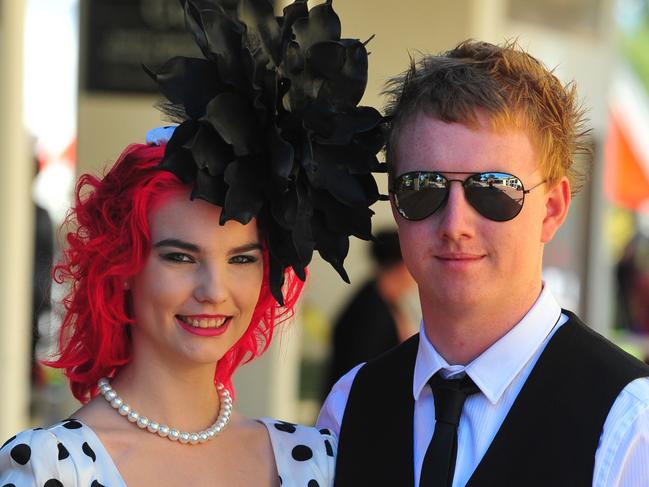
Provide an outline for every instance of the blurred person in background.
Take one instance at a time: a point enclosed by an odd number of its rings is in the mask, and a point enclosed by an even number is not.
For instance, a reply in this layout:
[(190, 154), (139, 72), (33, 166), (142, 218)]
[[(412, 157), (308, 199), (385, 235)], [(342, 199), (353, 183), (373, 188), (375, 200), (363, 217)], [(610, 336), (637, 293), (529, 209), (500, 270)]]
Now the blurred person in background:
[[(51, 308), (50, 300), (52, 283), (51, 274), (54, 256), (54, 229), (51, 218), (47, 210), (36, 203), (34, 204), (35, 216), (34, 253), (32, 291), (32, 345), (31, 349), (32, 359), (32, 387), (39, 387), (43, 385), (44, 381), (40, 364), (36, 361), (37, 346), (40, 336), (39, 324), (40, 320), (46, 320)], [(34, 160), (37, 172), (38, 170), (38, 161)]]
[(416, 331), (417, 324), (404, 308), (404, 299), (417, 288), (414, 281), (403, 261), (397, 230), (384, 230), (377, 233), (375, 240), (371, 242), (371, 255), (374, 265), (373, 275), (355, 294), (335, 322), (331, 345), (331, 356), (326, 383), (325, 395), (329, 391), (336, 381), (357, 364), (368, 361), (411, 337)]
[(621, 321), (620, 325), (631, 332), (649, 336), (649, 217), (639, 212), (637, 216), (638, 224), (638, 229), (624, 249), (623, 254), (616, 266), (616, 273), (618, 288), (618, 296)]
[(65, 370), (75, 397), (84, 404), (72, 417), (48, 427), (22, 431), (0, 446), (0, 485), (33, 486), (233, 486), (331, 486), (337, 441), (331, 432), (270, 419), (248, 420), (233, 410), (232, 373), (267, 349), (276, 326), (292, 314), (315, 249), (348, 281), (343, 265), (351, 236), (371, 239), (371, 206), (380, 196), (371, 172), (378, 170), (377, 152), (384, 146), (383, 117), (374, 108), (358, 106), (367, 83), (367, 50), (359, 39), (341, 39), (340, 21), (329, 1), (311, 8), (299, 0), (286, 7), (282, 18), (277, 19), (270, 1), (236, 3), (217, 0), (183, 0), (187, 23), (205, 59), (174, 57), (151, 74), (167, 100), (161, 106), (166, 116), (180, 124), (150, 132), (147, 143), (129, 146), (102, 178), (84, 174), (78, 182), (64, 257), (55, 268), (55, 276), (69, 285), (57, 357), (47, 364)]
[(341, 487), (367, 485), (458, 487), (465, 486), (639, 487), (649, 485), (649, 367), (588, 328), (570, 311), (562, 310), (541, 277), (543, 251), (566, 219), (572, 195), (578, 191), (585, 174), (578, 157), (588, 158), (585, 123), (573, 83), (564, 85), (545, 66), (514, 43), (499, 45), (467, 40), (439, 56), (425, 56), (389, 83), (387, 161), (391, 201), (405, 263), (418, 285), (423, 319), (419, 334), (384, 355), (352, 369), (333, 388), (322, 409), (317, 425), (340, 434), (335, 486)]

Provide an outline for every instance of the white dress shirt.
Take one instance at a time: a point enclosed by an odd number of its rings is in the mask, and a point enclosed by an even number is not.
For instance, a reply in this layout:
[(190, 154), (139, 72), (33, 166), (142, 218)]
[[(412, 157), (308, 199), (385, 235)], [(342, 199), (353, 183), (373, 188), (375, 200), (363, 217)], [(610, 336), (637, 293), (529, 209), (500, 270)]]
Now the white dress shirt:
[[(427, 339), (422, 322), (413, 380), (414, 410), (414, 485), (418, 485), (424, 457), (434, 431), (434, 403), (430, 387), (426, 387), (428, 380), (439, 370), (446, 379), (467, 373), (480, 389), (481, 393), (469, 396), (465, 403), (458, 428), (458, 451), (452, 487), (462, 487), (467, 483), (486, 452), (547, 343), (552, 336), (568, 319), (548, 289), (545, 286), (538, 299), (523, 319), (504, 336), (466, 366), (448, 364)], [(608, 414), (596, 453), (593, 483), (594, 487), (649, 487), (649, 377), (631, 381), (620, 393)], [(317, 422), (318, 428), (328, 428), (339, 434), (349, 392), (361, 364), (350, 371), (335, 384), (325, 402)]]

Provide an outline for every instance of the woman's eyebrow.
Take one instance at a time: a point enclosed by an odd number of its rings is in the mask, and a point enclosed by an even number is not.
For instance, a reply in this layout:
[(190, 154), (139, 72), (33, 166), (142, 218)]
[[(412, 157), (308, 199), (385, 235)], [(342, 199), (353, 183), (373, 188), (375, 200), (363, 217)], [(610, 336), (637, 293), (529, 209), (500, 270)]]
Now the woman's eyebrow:
[(243, 253), (255, 250), (262, 250), (262, 246), (261, 243), (257, 242), (252, 242), (250, 243), (235, 247), (229, 250), (229, 254)]
[(166, 247), (174, 247), (196, 253), (200, 252), (200, 248), (198, 245), (178, 239), (174, 238), (168, 238), (159, 241), (153, 245), (153, 248)]

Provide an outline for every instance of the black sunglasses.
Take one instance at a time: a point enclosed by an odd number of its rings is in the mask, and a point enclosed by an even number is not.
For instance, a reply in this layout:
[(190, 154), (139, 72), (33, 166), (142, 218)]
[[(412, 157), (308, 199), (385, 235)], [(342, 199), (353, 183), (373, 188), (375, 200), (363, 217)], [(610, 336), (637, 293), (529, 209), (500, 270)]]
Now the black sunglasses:
[[(545, 179), (526, 191), (521, 180), (512, 174), (500, 172), (485, 172), (472, 174), (465, 179), (450, 179), (437, 172), (431, 171), (414, 171), (402, 174), (396, 178), (390, 190), (394, 195), (394, 203), (401, 216), (406, 219), (415, 221), (424, 219), (431, 215), (446, 204), (448, 198), (451, 182), (456, 181), (462, 183), (467, 202), (479, 213), (490, 220), (502, 222), (515, 218), (520, 212), (523, 206), (525, 195), (545, 182)], [(466, 173), (445, 171), (446, 174), (464, 174)]]

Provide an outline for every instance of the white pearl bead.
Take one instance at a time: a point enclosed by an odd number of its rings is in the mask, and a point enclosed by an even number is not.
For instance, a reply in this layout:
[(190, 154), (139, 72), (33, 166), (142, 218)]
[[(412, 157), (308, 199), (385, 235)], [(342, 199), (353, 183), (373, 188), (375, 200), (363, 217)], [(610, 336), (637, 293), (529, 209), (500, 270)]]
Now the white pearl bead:
[(224, 385), (221, 383), (217, 383), (216, 386), (217, 391), (220, 391), (225, 389)]
[(123, 400), (119, 397), (115, 397), (115, 398), (111, 400), (111, 406), (116, 409), (120, 407), (123, 403)]
[(165, 424), (161, 424), (158, 429), (158, 432), (157, 432), (159, 436), (164, 437), (168, 436), (170, 432), (170, 427)]
[(126, 404), (123, 404), (119, 406), (118, 410), (119, 414), (123, 416), (127, 416), (131, 411), (131, 410), (130, 406)]
[(129, 422), (135, 422), (139, 419), (139, 415), (136, 411), (132, 410), (128, 413), (127, 418)]
[(202, 443), (206, 442), (209, 438), (209, 437), (206, 431), (202, 431), (198, 434), (199, 440)]
[(112, 389), (110, 385), (104, 385), (99, 387), (99, 392), (102, 394), (104, 394)]
[(144, 429), (148, 427), (149, 421), (147, 417), (145, 416), (140, 416), (137, 420), (137, 426), (142, 429)]
[(216, 434), (216, 431), (211, 427), (207, 430), (206, 431), (207, 435), (209, 438), (209, 439), (213, 438)]
[(117, 393), (113, 390), (109, 390), (104, 393), (105, 400), (111, 401), (117, 397)]
[(173, 441), (179, 440), (180, 434), (179, 430), (173, 428), (169, 431), (168, 435), (169, 439), (170, 439)]
[(108, 385), (109, 383), (108, 379), (105, 376), (98, 381), (98, 386)]
[(147, 430), (152, 433), (157, 433), (159, 429), (160, 424), (154, 421), (150, 420), (149, 421), (147, 426)]
[(179, 436), (179, 441), (184, 444), (188, 443), (190, 440), (190, 434), (186, 432), (181, 432)]
[(191, 444), (197, 444), (199, 441), (199, 434), (195, 433), (191, 433), (189, 436), (189, 440)]
[(213, 428), (213, 430), (215, 433), (216, 434), (220, 433), (222, 431), (223, 427), (220, 423), (217, 423)]

